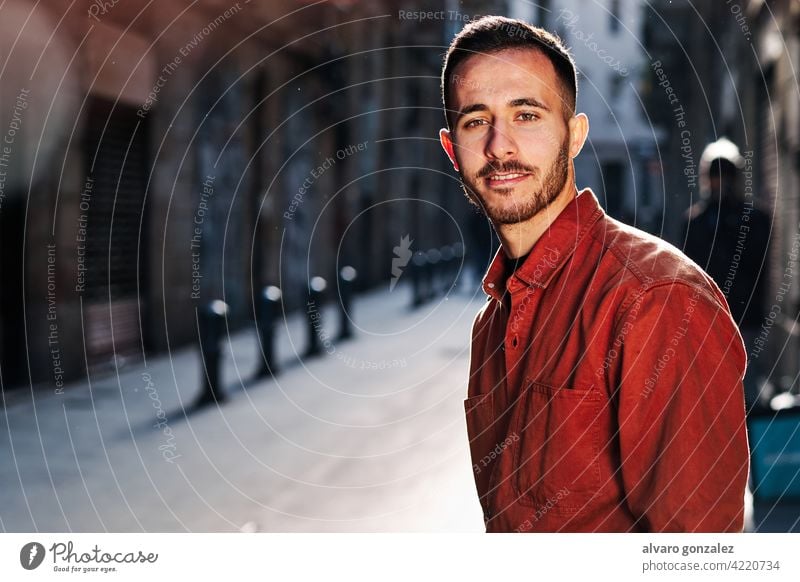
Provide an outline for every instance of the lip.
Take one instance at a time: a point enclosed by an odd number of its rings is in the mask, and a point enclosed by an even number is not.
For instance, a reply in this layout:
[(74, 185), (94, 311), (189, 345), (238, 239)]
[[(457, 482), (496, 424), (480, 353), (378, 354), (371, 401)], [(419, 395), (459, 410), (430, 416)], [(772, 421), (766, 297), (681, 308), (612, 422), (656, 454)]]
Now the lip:
[(518, 184), (531, 176), (531, 173), (511, 172), (507, 172), (503, 173), (491, 174), (485, 178), (485, 180), (489, 186), (494, 188), (501, 187), (509, 187)]

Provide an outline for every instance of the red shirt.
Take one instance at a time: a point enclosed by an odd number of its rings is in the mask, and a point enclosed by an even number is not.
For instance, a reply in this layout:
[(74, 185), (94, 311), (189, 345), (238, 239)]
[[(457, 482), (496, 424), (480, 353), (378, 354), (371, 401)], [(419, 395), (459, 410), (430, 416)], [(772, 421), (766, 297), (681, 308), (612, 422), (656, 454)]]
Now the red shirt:
[(501, 248), (482, 283), (489, 298), (473, 324), (469, 393), (465, 406), (475, 480), (488, 531), (590, 532), (597, 531), (741, 531), (749, 460), (742, 381), (747, 360), (742, 341), (721, 291), (701, 269), (668, 243), (608, 217), (587, 188), (563, 210), (517, 270), (506, 279), (510, 264)]

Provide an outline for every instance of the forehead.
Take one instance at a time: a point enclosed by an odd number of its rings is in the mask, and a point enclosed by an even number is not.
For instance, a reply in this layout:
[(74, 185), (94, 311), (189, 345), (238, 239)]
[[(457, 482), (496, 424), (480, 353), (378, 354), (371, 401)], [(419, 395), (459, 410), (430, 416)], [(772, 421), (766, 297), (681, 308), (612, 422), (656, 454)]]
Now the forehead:
[(491, 53), (472, 55), (463, 61), (454, 69), (450, 81), (454, 108), (458, 109), (462, 106), (474, 103), (506, 102), (521, 97), (535, 97), (552, 108), (561, 107), (563, 99), (561, 95), (559, 81), (553, 64), (541, 51), (529, 48), (513, 48)]

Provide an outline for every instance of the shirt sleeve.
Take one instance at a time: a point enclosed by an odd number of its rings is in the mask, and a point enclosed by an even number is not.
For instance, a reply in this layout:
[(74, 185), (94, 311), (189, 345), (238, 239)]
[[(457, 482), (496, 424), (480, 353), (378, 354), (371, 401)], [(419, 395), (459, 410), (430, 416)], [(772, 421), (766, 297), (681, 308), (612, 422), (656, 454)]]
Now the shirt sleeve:
[(742, 379), (747, 361), (740, 334), (726, 307), (714, 298), (711, 292), (681, 283), (659, 285), (645, 292), (628, 308), (619, 324), (623, 342), (619, 385), (617, 393), (621, 474), (628, 508), (646, 531), (694, 532), (742, 531), (745, 489), (749, 464)]

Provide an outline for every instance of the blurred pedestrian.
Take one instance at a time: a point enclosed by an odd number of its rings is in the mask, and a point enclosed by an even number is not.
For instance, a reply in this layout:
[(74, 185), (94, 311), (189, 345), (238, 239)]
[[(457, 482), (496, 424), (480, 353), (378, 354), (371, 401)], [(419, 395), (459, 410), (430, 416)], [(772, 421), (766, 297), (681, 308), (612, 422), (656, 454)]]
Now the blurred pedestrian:
[(471, 22), (454, 38), (446, 57), (441, 79), (447, 127), (440, 132), (441, 143), (460, 176), (468, 199), (480, 207), (490, 220), (502, 244), (482, 282), (489, 299), (474, 321), (468, 398), (465, 402), (474, 476), (488, 531), (742, 531), (748, 459), (742, 382), (746, 360), (742, 341), (719, 287), (677, 249), (659, 239), (607, 217), (590, 188), (577, 191), (573, 163), (588, 135), (588, 117), (576, 111), (577, 83), (574, 60), (556, 36), (518, 20), (488, 16)]
[(760, 358), (752, 356), (754, 345), (766, 316), (765, 288), (770, 230), (769, 216), (757, 206), (749, 190), (745, 196), (742, 179), (745, 161), (736, 145), (724, 137), (706, 146), (700, 159), (701, 199), (689, 208), (684, 225), (686, 254), (705, 270), (721, 288), (727, 299), (733, 318), (738, 324), (750, 357), (744, 382), (745, 397), (748, 410), (765, 405), (770, 395), (763, 374)]

